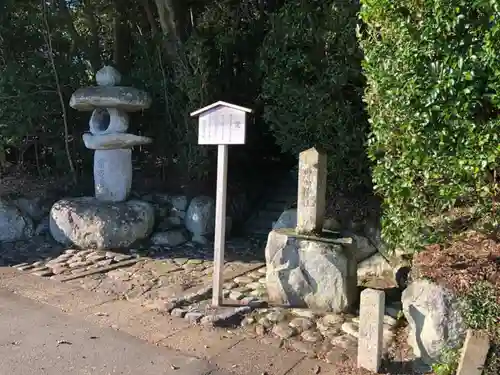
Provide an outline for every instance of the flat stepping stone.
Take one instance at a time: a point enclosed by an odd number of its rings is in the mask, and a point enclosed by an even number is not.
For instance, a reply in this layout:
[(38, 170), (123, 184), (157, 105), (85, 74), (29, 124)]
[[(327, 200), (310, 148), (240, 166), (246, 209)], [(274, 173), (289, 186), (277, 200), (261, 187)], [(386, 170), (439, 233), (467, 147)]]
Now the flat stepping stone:
[(235, 300), (240, 300), (245, 297), (244, 296), (240, 291), (234, 291), (234, 290), (230, 292), (229, 297), (230, 299)]
[(331, 344), (334, 346), (345, 350), (354, 346), (356, 346), (356, 341), (351, 337), (353, 336), (345, 335), (341, 335), (343, 336), (338, 336), (334, 338), (331, 340)]
[(233, 291), (237, 291), (243, 294), (247, 294), (252, 291), (252, 289), (247, 287), (248, 286), (242, 286), (238, 287), (234, 289), (233, 290)]
[(14, 267), (16, 268), (20, 271), (27, 271), (33, 268), (34, 268), (34, 266), (29, 264), (26, 264), (26, 265)]
[(302, 341), (298, 339), (292, 339), (290, 343), (290, 347), (296, 351), (312, 356), (315, 354), (315, 346), (311, 343)]
[(103, 260), (107, 259), (105, 255), (92, 255), (88, 257), (87, 256), (87, 260), (93, 263), (96, 263), (102, 260)]
[(187, 312), (184, 317), (184, 319), (191, 323), (198, 323), (204, 316), (204, 314), (199, 312)]
[(187, 314), (187, 310), (180, 308), (175, 308), (171, 311), (171, 315), (175, 317), (185, 318), (183, 317)]
[(120, 262), (132, 259), (132, 257), (131, 255), (123, 254), (118, 254), (114, 256), (113, 259), (116, 262)]
[(69, 268), (73, 269), (76, 268), (81, 268), (86, 267), (92, 264), (92, 262), (86, 261), (78, 261), (76, 262), (70, 263), (68, 264)]
[(337, 337), (343, 334), (342, 330), (339, 328), (328, 328), (328, 329), (324, 331), (320, 331), (321, 333), (324, 337), (329, 339), (332, 340)]
[(296, 331), (292, 328), (287, 325), (289, 324), (284, 323), (280, 323), (276, 325), (272, 328), (272, 333), (279, 337), (283, 339), (287, 339), (295, 335)]
[(30, 273), (35, 273), (39, 272), (48, 271), (49, 269), (48, 267), (44, 266), (40, 267), (36, 267), (30, 270)]
[(109, 266), (113, 261), (113, 259), (106, 259), (102, 260), (95, 263), (100, 267)]
[(306, 330), (308, 331), (304, 331), (301, 335), (301, 337), (304, 341), (312, 343), (315, 343), (323, 340), (323, 337), (319, 332), (311, 330)]
[(284, 320), (286, 316), (286, 313), (283, 311), (271, 311), (266, 316), (269, 321), (277, 323), (278, 322), (280, 322)]
[(264, 285), (258, 282), (252, 282), (246, 285), (246, 286), (251, 289), (254, 290), (264, 287), (262, 286)]
[(263, 296), (267, 294), (267, 290), (262, 288), (261, 288), (250, 291), (249, 294), (252, 296), (259, 297)]
[(67, 265), (63, 264), (59, 264), (57, 265), (53, 265), (55, 266), (51, 267), (51, 270), (54, 275), (58, 275), (63, 273), (67, 271), (69, 271), (69, 267)]
[(316, 315), (312, 310), (306, 309), (292, 309), (291, 312), (292, 314), (297, 316), (306, 318), (310, 319), (314, 319)]
[(48, 269), (45, 269), (47, 270), (33, 272), (32, 274), (37, 276), (44, 277), (49, 277), (54, 275), (52, 271)]
[(331, 326), (336, 326), (341, 324), (345, 322), (345, 317), (341, 315), (337, 314), (327, 314), (321, 318), (321, 323), (326, 326), (333, 327)]
[(252, 281), (258, 281), (262, 276), (263, 275), (259, 272), (255, 271), (252, 272), (247, 275), (247, 276), (251, 278), (252, 279), (254, 280)]
[(356, 338), (359, 338), (359, 328), (357, 324), (352, 322), (346, 322), (342, 324), (341, 328), (343, 332)]
[(310, 329), (314, 326), (314, 324), (310, 319), (302, 317), (298, 317), (293, 319), (289, 322), (289, 326), (296, 329), (300, 332), (302, 332), (306, 331)]
[(273, 323), (266, 317), (262, 317), (258, 320), (258, 324), (259, 324), (265, 328), (268, 329), (272, 327), (273, 325)]
[(196, 265), (204, 264), (202, 263), (205, 262), (201, 259), (189, 259), (187, 262), (187, 264)]
[(246, 276), (239, 276), (234, 279), (234, 282), (240, 285), (244, 285), (252, 283), (255, 280), (250, 277)]

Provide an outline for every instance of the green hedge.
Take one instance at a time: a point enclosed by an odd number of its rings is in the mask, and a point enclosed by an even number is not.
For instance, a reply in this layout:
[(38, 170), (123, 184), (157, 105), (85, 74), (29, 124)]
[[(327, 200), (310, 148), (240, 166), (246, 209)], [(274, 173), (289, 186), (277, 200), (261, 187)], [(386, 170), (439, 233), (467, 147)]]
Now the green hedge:
[(317, 145), (328, 153), (331, 186), (348, 190), (369, 184), (371, 179), (368, 172), (368, 160), (365, 156), (364, 146), (368, 129), (368, 125), (362, 102), (362, 94), (364, 82), (361, 71), (362, 55), (357, 43), (355, 29), (358, 22), (357, 13), (359, 5), (344, 1), (289, 0), (275, 13), (270, 16), (270, 29), (261, 48), (260, 66), (263, 77), (261, 98), (264, 109), (264, 117), (282, 150), (297, 156), (301, 151)]
[(376, 190), (384, 199), (383, 236), (392, 248), (416, 249), (436, 239), (429, 219), (460, 206), (474, 207), (478, 216), (491, 211), (493, 197), (499, 192), (494, 181), (500, 160), (499, 136), (500, 128), (500, 1), (496, 0), (362, 0), (361, 18), (365, 22), (359, 36), (365, 56), (364, 68), (368, 86), (365, 93), (365, 99), (371, 120), (372, 134), (369, 143), (369, 154), (374, 163), (373, 178)]

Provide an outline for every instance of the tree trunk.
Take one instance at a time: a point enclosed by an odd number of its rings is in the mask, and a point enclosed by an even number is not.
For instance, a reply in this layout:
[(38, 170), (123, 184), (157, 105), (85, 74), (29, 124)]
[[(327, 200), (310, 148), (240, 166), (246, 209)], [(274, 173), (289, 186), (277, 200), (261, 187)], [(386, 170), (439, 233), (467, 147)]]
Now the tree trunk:
[(127, 18), (127, 2), (123, 0), (115, 0), (114, 30), (114, 44), (113, 59), (115, 66), (123, 75), (127, 75), (130, 70), (130, 52), (131, 34), (129, 24)]
[(155, 0), (156, 5), (163, 34), (167, 37), (168, 43), (167, 50), (171, 58), (176, 59), (179, 48), (189, 35), (190, 32), (189, 11), (185, 0)]

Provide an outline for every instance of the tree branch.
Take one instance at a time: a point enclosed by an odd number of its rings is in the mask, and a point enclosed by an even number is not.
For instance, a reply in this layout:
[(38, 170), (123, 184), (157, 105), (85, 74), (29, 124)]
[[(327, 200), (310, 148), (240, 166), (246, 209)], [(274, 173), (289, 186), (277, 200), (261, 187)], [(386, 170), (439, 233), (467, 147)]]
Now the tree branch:
[[(72, 16), (68, 8), (65, 0), (58, 0), (58, 5), (60, 12), (60, 14), (68, 28), (68, 31), (70, 34), (75, 46), (76, 46), (84, 52), (92, 68), (93, 72), (96, 72), (101, 66), (100, 58), (96, 60), (91, 50), (87, 45), (85, 40), (78, 32), (75, 27)], [(44, 3), (44, 11), (46, 11), (46, 6)]]
[(41, 0), (42, 5), (43, 17), (44, 24), (46, 29), (43, 35), (45, 42), (47, 46), (51, 65), (61, 106), (64, 127), (65, 145), (65, 149), (68, 162), (70, 170), (72, 175), (73, 181), (76, 185), (77, 179), (76, 172), (71, 155), (69, 147), (69, 137), (68, 124), (67, 113), (64, 99), (57, 70), (54, 59), (54, 53), (52, 44), (52, 40), (50, 34), (50, 26), (47, 17), (46, 0)]

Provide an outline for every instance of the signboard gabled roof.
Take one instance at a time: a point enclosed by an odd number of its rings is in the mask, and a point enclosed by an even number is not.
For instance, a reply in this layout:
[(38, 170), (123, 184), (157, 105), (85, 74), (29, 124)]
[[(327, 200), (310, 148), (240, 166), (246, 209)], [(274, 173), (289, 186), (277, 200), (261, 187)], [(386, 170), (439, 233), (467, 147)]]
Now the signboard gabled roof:
[(214, 103), (190, 113), (190, 116), (196, 116), (201, 114), (211, 109), (216, 107), (223, 106), (250, 113), (253, 111), (251, 109), (233, 104), (222, 101), (218, 101)]

